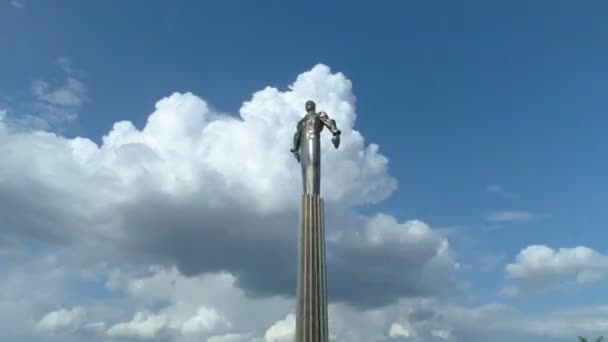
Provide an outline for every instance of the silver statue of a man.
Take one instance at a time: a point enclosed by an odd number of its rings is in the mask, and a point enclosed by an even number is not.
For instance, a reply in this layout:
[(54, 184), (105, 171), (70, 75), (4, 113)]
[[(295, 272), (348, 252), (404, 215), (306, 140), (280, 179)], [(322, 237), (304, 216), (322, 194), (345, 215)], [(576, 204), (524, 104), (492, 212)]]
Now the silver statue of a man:
[(291, 151), (296, 159), (301, 165), (303, 181), (303, 192), (309, 194), (320, 194), (320, 183), (321, 179), (320, 170), (320, 162), (321, 158), (320, 151), (320, 134), (325, 126), (333, 133), (332, 142), (335, 148), (339, 148), (341, 131), (337, 129), (335, 121), (324, 112), (315, 113), (316, 104), (312, 101), (307, 101), (305, 107), (307, 114), (298, 122), (296, 131), (293, 140), (293, 147)]

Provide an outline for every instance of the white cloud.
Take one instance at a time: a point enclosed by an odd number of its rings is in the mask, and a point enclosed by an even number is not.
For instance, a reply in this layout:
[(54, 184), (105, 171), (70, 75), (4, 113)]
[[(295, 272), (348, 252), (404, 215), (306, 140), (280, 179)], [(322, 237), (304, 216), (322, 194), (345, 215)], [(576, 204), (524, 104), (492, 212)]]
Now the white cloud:
[(565, 282), (574, 282), (579, 285), (584, 285), (601, 280), (608, 271), (608, 256), (601, 254), (590, 248), (582, 246), (571, 248), (561, 248), (556, 250), (544, 245), (534, 245), (524, 248), (516, 257), (515, 262), (506, 265), (506, 273), (507, 279), (520, 282), (518, 286), (510, 285), (503, 289), (503, 294), (510, 295), (520, 294), (522, 290), (536, 290), (560, 285)]
[[(81, 137), (70, 139), (47, 132), (16, 134), (0, 130), (0, 152), (4, 157), (0, 162), (0, 200), (10, 204), (0, 208), (10, 233), (73, 246), (86, 244), (89, 257), (126, 257), (140, 263), (176, 264), (187, 275), (226, 270), (237, 277), (240, 285), (250, 295), (292, 295), (294, 288), (300, 184), (300, 169), (288, 151), (296, 123), (302, 115), (305, 101), (312, 98), (337, 121), (343, 133), (340, 149), (335, 150), (326, 136), (322, 141), (323, 161), (323, 192), (327, 209), (328, 259), (336, 275), (329, 286), (340, 289), (338, 300), (353, 302), (365, 306), (382, 305), (403, 296), (432, 295), (451, 287), (456, 267), (447, 240), (419, 221), (401, 223), (387, 215), (360, 216), (352, 209), (360, 204), (374, 203), (387, 197), (396, 187), (396, 180), (388, 174), (388, 162), (375, 145), (366, 143), (354, 126), (356, 115), (350, 81), (341, 73), (331, 73), (328, 67), (319, 65), (300, 75), (286, 92), (269, 87), (254, 94), (240, 109), (240, 118), (228, 117), (212, 111), (204, 100), (190, 93), (176, 93), (157, 102), (155, 110), (141, 129), (126, 121), (116, 123), (100, 145)], [(350, 269), (364, 265), (379, 278), (385, 279), (382, 291), (367, 291), (364, 297), (359, 293), (373, 283), (369, 276)], [(274, 270), (271, 278), (259, 269)], [(398, 267), (404, 272), (393, 272)]]
[(418, 336), (420, 341), (489, 341), (553, 341), (566, 342), (571, 340), (578, 335), (587, 336), (595, 336), (604, 334), (607, 322), (606, 317), (608, 307), (603, 306), (583, 307), (574, 309), (550, 310), (544, 313), (527, 314), (518, 310), (511, 306), (499, 303), (492, 303), (476, 306), (462, 306), (436, 302), (424, 304), (437, 313), (431, 318), (417, 323), (411, 322), (420, 332)]
[[(263, 342), (267, 331), (274, 330), (265, 337), (278, 339), (293, 333), (293, 314), (285, 315), (293, 311), (295, 303), (291, 298), (247, 298), (234, 282), (234, 277), (222, 274), (187, 277), (176, 273), (174, 269), (155, 268), (141, 275), (113, 272), (113, 287), (119, 297), (125, 297), (120, 301), (99, 299), (99, 304), (106, 306), (110, 311), (88, 306), (82, 308), (86, 313), (67, 329), (57, 330), (61, 335), (43, 334), (27, 339), (8, 336), (7, 341), (109, 341), (115, 341), (139, 339), (179, 342), (207, 341), (216, 342)], [(576, 335), (594, 335), (603, 334), (608, 308), (599, 306), (555, 311), (541, 314), (527, 315), (507, 305), (497, 303), (478, 306), (464, 306), (449, 304), (439, 300), (409, 299), (371, 310), (359, 310), (348, 305), (332, 303), (329, 308), (330, 332), (333, 341), (349, 342), (387, 341), (440, 342), (447, 336), (453, 341), (493, 341), (504, 342), (516, 339), (522, 341), (567, 341)], [(196, 308), (202, 307), (215, 311), (231, 323), (230, 327), (219, 325), (207, 332), (203, 331), (198, 335), (181, 335), (182, 324), (198, 314)], [(27, 321), (28, 314), (20, 315), (18, 310), (14, 311), (4, 312), (17, 319), (11, 324), (22, 324)], [(23, 290), (44, 294), (46, 287), (33, 291), (25, 285)], [(130, 314), (131, 319), (123, 320), (132, 308), (137, 308), (137, 315)], [(113, 330), (112, 335), (105, 334), (106, 326)], [(0, 295), (0, 303), (5, 310), (6, 306)], [(5, 321), (0, 321), (0, 325), (6, 330)], [(100, 282), (110, 275), (106, 272)]]
[(284, 342), (293, 341), (295, 337), (295, 314), (290, 314), (282, 320), (278, 321), (269, 328), (264, 335), (264, 342)]
[(546, 218), (548, 215), (535, 213), (527, 211), (494, 211), (496, 212), (491, 212), (485, 215), (485, 220), (492, 222), (517, 222), (530, 221), (538, 219)]
[[(375, 145), (366, 143), (354, 126), (356, 116), (350, 80), (321, 64), (299, 76), (286, 92), (269, 87), (254, 94), (251, 100), (244, 103), (237, 117), (228, 117), (213, 111), (204, 100), (190, 93), (177, 93), (160, 100), (142, 129), (126, 121), (116, 123), (98, 145), (84, 137), (71, 139), (49, 132), (14, 133), (5, 121), (0, 121), (0, 209), (3, 223), (0, 234), (30, 239), (65, 253), (75, 269), (91, 269), (86, 281), (106, 281), (116, 300), (87, 307), (87, 321), (80, 325), (78, 333), (89, 333), (87, 340), (101, 339), (100, 331), (113, 338), (169, 339), (178, 342), (204, 338), (253, 340), (263, 338), (268, 329), (271, 338), (278, 338), (289, 329), (285, 316), (294, 311), (295, 274), (300, 181), (299, 167), (288, 152), (295, 125), (303, 113), (304, 102), (312, 98), (337, 121), (343, 133), (340, 149), (334, 150), (326, 136), (323, 140), (323, 194), (327, 205), (328, 262), (332, 275), (329, 280), (331, 333), (340, 341), (363, 342), (387, 337), (390, 322), (408, 322), (393, 305), (403, 298), (438, 295), (453, 287), (457, 265), (446, 239), (420, 220), (400, 222), (387, 214), (359, 215), (355, 207), (383, 200), (397, 188), (396, 180), (388, 174), (388, 162)], [(42, 101), (54, 101), (56, 105), (78, 103), (44, 86), (36, 90)], [(40, 300), (47, 306), (66, 302), (61, 295)], [(68, 60), (59, 61), (66, 73), (72, 73)], [(53, 263), (68, 278), (60, 260)], [(106, 263), (99, 275), (93, 266)], [(146, 269), (149, 264), (163, 265)], [(27, 284), (27, 277), (18, 284)]]
[(195, 315), (184, 322), (181, 327), (181, 333), (184, 335), (195, 335), (200, 333), (205, 332), (213, 331), (217, 326), (224, 325), (229, 328), (232, 325), (226, 319), (218, 314), (214, 309), (210, 309), (203, 307), (199, 307)]
[[(10, 248), (14, 252), (0, 255), (0, 331), (2, 331), (2, 340), (7, 342), (20, 341), (54, 340), (40, 336), (50, 337), (56, 335), (71, 334), (78, 329), (80, 322), (89, 316), (90, 312), (77, 302), (72, 300), (72, 287), (74, 276), (62, 260), (53, 255), (41, 255), (32, 249), (36, 248), (39, 252), (40, 247), (30, 242), (9, 239)], [(0, 237), (0, 246), (4, 243)], [(87, 303), (93, 303), (94, 299)]]
[(158, 303), (164, 303), (162, 308), (155, 314), (167, 317), (165, 333), (171, 334), (176, 341), (197, 339), (214, 336), (219, 338), (225, 335), (236, 334), (243, 338), (252, 333), (262, 334), (263, 330), (290, 309), (294, 303), (292, 299), (280, 297), (260, 298), (249, 298), (238, 288), (234, 276), (226, 273), (208, 274), (190, 277), (183, 276), (174, 268), (153, 267), (143, 275), (132, 274), (120, 271), (109, 271), (107, 286), (118, 294), (124, 294), (141, 307), (152, 307)]
[(399, 323), (393, 323), (390, 328), (388, 334), (389, 337), (409, 337), (413, 335), (411, 329)]
[[(347, 225), (349, 230), (338, 230), (338, 235), (327, 243), (328, 253), (330, 257), (330, 266), (334, 265), (342, 267), (334, 267), (334, 277), (344, 280), (344, 284), (329, 284), (330, 292), (334, 292), (336, 300), (347, 300), (352, 297), (358, 297), (360, 301), (352, 303), (365, 305), (365, 290), (378, 294), (375, 299), (386, 304), (391, 302), (390, 298), (400, 297), (399, 293), (410, 293), (422, 296), (437, 294), (448, 288), (445, 284), (451, 284), (450, 289), (458, 286), (454, 276), (459, 267), (452, 255), (448, 240), (435, 232), (426, 224), (417, 220), (399, 222), (393, 217), (381, 213), (364, 220), (362, 229), (358, 231)], [(352, 274), (357, 274), (360, 269), (366, 269), (365, 278), (352, 278)], [(386, 266), (394, 264), (396, 268)]]
[(83, 308), (79, 307), (75, 307), (68, 309), (62, 309), (50, 312), (47, 314), (38, 322), (37, 327), (40, 329), (50, 331), (57, 331), (67, 329), (71, 329), (75, 328), (79, 321), (83, 316), (84, 312)]
[[(548, 336), (571, 338), (573, 333), (592, 334), (606, 327), (606, 308), (597, 307), (579, 311), (556, 312), (541, 316), (529, 316), (503, 304), (463, 307), (417, 297), (433, 297), (452, 287), (457, 265), (446, 238), (419, 220), (399, 221), (386, 214), (359, 215), (353, 208), (385, 199), (396, 187), (396, 181), (388, 173), (388, 160), (353, 128), (356, 116), (350, 81), (321, 65), (299, 76), (287, 92), (266, 87), (243, 104), (238, 117), (227, 117), (215, 112), (198, 95), (176, 93), (159, 101), (144, 127), (138, 129), (128, 121), (116, 123), (99, 146), (86, 138), (71, 139), (47, 132), (14, 133), (3, 119), (0, 123), (0, 214), (3, 219), (0, 236), (17, 236), (55, 251), (53, 255), (0, 269), (0, 324), (9, 341), (52, 341), (52, 334), (34, 335), (27, 317), (47, 317), (53, 309), (80, 299), (69, 292), (76, 287), (100, 286), (98, 282), (107, 282), (110, 298), (86, 298), (86, 315), (74, 320), (60, 341), (100, 341), (125, 337), (174, 341), (249, 342), (293, 337), (294, 274), (300, 170), (288, 151), (295, 123), (300, 118), (304, 101), (311, 98), (338, 121), (345, 140), (338, 151), (331, 147), (326, 136), (323, 142), (323, 193), (327, 203), (330, 304), (330, 333), (335, 341), (359, 342), (397, 340), (438, 341), (448, 338), (457, 341), (518, 340)], [(588, 266), (601, 259), (580, 251), (574, 254), (587, 261), (575, 263), (576, 272), (551, 272), (584, 283), (596, 280), (606, 272), (603, 267)], [(58, 106), (81, 106), (81, 101), (49, 83), (35, 88), (40, 101)], [(538, 273), (529, 255), (516, 261), (512, 281), (524, 282)], [(74, 73), (68, 59), (58, 61), (68, 75)], [(150, 263), (164, 265), (147, 268)]]
[(168, 318), (163, 315), (156, 315), (146, 311), (142, 312), (137, 312), (132, 320), (128, 322), (120, 323), (113, 325), (107, 332), (108, 337), (124, 337), (148, 339), (155, 337), (167, 326)]

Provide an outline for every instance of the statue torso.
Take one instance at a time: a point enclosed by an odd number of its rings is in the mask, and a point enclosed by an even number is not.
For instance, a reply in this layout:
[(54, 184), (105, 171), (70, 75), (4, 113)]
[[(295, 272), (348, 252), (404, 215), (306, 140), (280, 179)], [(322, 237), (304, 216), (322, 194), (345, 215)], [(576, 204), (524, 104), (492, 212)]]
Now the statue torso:
[(320, 115), (317, 113), (313, 114), (308, 114), (300, 121), (302, 138), (309, 139), (313, 139), (318, 137), (323, 127), (322, 123), (320, 119)]

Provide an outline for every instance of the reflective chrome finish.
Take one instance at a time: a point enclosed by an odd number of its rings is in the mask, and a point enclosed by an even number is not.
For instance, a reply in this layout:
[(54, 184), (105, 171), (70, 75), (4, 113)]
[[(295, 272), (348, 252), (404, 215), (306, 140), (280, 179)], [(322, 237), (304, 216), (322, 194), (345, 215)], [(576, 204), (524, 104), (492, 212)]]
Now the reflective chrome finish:
[(315, 103), (309, 100), (306, 104), (307, 114), (298, 122), (295, 134), (293, 140), (293, 148), (290, 150), (301, 165), (303, 184), (303, 193), (320, 194), (321, 170), (320, 134), (326, 126), (333, 135), (332, 141), (336, 149), (340, 143), (340, 136), (341, 132), (337, 128), (335, 121), (324, 112), (315, 113)]
[(323, 200), (317, 194), (303, 194), (302, 198), (299, 253), (300, 257), (299, 264), (297, 295), (296, 342), (328, 342), (328, 326), (326, 280), (324, 225), (324, 215)]
[(307, 115), (298, 123), (291, 151), (296, 159), (301, 164), (303, 185), (299, 235), (299, 259), (297, 289), (296, 342), (325, 342), (329, 341), (328, 328), (325, 244), (324, 210), (323, 201), (320, 195), (321, 170), (320, 165), (320, 134), (325, 126), (333, 135), (332, 142), (337, 149), (340, 143), (340, 132), (337, 128), (335, 122), (325, 112), (315, 113), (315, 103), (309, 100), (306, 104)]

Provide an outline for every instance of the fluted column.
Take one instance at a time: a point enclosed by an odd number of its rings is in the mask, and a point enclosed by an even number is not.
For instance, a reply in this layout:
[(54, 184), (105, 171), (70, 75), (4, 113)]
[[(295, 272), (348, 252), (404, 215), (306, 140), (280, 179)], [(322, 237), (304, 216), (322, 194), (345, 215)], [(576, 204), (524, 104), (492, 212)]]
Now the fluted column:
[(328, 342), (328, 327), (326, 281), (325, 243), (324, 228), (324, 218), (323, 199), (317, 194), (302, 194), (299, 245), (299, 265), (297, 295), (296, 342)]

